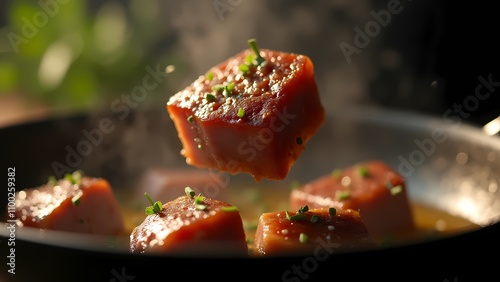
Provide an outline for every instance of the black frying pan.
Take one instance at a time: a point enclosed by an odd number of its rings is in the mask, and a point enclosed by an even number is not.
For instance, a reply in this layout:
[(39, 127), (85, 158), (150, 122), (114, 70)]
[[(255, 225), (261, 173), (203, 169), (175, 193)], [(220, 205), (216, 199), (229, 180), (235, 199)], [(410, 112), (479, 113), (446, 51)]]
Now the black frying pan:
[[(314, 257), (254, 258), (240, 259), (213, 257), (171, 257), (152, 255), (133, 255), (124, 250), (105, 248), (107, 242), (93, 237), (49, 231), (17, 230), (15, 240), (15, 275), (7, 273), (5, 258), (11, 253), (8, 245), (9, 229), (1, 227), (0, 240), (2, 261), (0, 281), (148, 281), (152, 277), (160, 277), (164, 281), (176, 281), (172, 276), (206, 280), (219, 279), (223, 280), (260, 279), (275, 281), (315, 281), (327, 277), (329, 281), (355, 281), (479, 281), (484, 277), (496, 282), (500, 277), (496, 257), (500, 250), (500, 188), (500, 139), (486, 135), (479, 129), (457, 119), (449, 120), (383, 110), (357, 108), (332, 111), (328, 116), (327, 122), (309, 144), (284, 181), (263, 181), (260, 186), (288, 184), (293, 180), (308, 181), (329, 172), (335, 167), (344, 167), (365, 159), (380, 159), (397, 169), (407, 178), (410, 198), (455, 215), (462, 216), (481, 227), (472, 231), (458, 232), (449, 236), (383, 248), (374, 251), (333, 254), (324, 261)], [(111, 115), (85, 115), (51, 119), (0, 129), (0, 144), (5, 153), (1, 159), (5, 179), (8, 167), (16, 167), (16, 190), (37, 186), (47, 181), (48, 176), (59, 173), (54, 168), (83, 169), (86, 174), (107, 178), (115, 189), (128, 189), (135, 186), (142, 175), (151, 167), (188, 168), (179, 152), (181, 146), (167, 113), (163, 111), (132, 113), (124, 119)], [(96, 131), (104, 119), (112, 123), (113, 131), (103, 134), (101, 139)], [(231, 176), (231, 181), (253, 181), (249, 175)], [(89, 151), (75, 150), (85, 142), (95, 142)], [(445, 141), (432, 139), (436, 129), (447, 137)], [(5, 207), (8, 203), (3, 191), (0, 205)], [(233, 186), (224, 193), (239, 193)], [(93, 141), (83, 131), (95, 133)]]

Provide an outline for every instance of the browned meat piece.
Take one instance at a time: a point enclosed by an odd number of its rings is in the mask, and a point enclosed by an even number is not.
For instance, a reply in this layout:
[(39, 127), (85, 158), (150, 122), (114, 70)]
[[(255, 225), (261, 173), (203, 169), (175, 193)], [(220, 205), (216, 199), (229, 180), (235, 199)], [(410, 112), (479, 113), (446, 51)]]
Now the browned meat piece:
[(119, 204), (115, 198), (111, 187), (107, 180), (100, 178), (95, 178), (84, 175), (80, 180), (80, 173), (76, 172), (68, 179), (64, 179), (35, 188), (27, 189), (17, 192), (16, 201), (16, 216), (24, 226), (36, 227), (46, 229), (105, 235), (114, 235), (121, 234), (124, 230), (124, 221)]
[(309, 255), (321, 253), (327, 255), (340, 252), (361, 250), (376, 247), (375, 241), (369, 236), (368, 231), (359, 213), (353, 210), (337, 210), (331, 214), (328, 208), (319, 208), (300, 213), (298, 212), (284, 212), (286, 211), (265, 213), (260, 217), (255, 237), (255, 250), (257, 254), (268, 256), (299, 255), (309, 254)]
[(248, 256), (248, 248), (241, 218), (238, 210), (228, 203), (201, 196), (190, 197), (186, 195), (178, 198), (163, 205), (161, 211), (147, 216), (142, 224), (136, 227), (130, 235), (130, 252), (135, 253), (159, 253), (181, 255), (190, 255), (215, 257), (220, 256)]
[(341, 209), (351, 209), (359, 211), (371, 235), (378, 240), (394, 239), (410, 233), (415, 230), (411, 207), (408, 199), (405, 179), (383, 162), (375, 160), (358, 163), (345, 169), (336, 171), (330, 175), (323, 176), (302, 186), (291, 193), (291, 208), (295, 209), (307, 204), (310, 208), (325, 207), (335, 207)]
[(324, 122), (325, 113), (320, 101), (314, 75), (313, 62), (305, 55), (269, 50), (252, 51), (248, 49), (211, 68), (206, 75), (201, 76), (188, 86), (172, 96), (167, 103), (167, 110), (176, 127), (183, 148), (181, 152), (189, 165), (206, 168), (213, 168), (233, 174), (242, 172), (251, 174), (257, 182), (264, 178), (280, 180), (286, 177), (290, 168), (299, 157), (307, 144)]

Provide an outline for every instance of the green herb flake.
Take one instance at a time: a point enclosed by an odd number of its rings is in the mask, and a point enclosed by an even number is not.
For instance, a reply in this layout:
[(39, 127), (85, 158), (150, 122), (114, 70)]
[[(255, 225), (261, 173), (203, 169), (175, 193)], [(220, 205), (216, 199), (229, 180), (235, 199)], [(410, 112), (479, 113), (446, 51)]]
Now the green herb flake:
[(205, 99), (209, 102), (211, 102), (215, 101), (215, 96), (213, 94), (209, 93), (205, 93)]
[(194, 203), (197, 210), (203, 211), (207, 209), (208, 207), (207, 205), (203, 204), (204, 198), (200, 193), (195, 199)]
[(194, 117), (191, 115), (187, 117), (187, 121), (190, 123), (192, 123), (194, 121)]
[(349, 191), (343, 191), (339, 190), (337, 191), (336, 192), (336, 198), (339, 200), (346, 200), (350, 198), (350, 194)]
[(296, 143), (299, 145), (302, 145), (303, 143), (302, 138), (301, 137), (297, 137), (296, 139)]
[(232, 95), (232, 90), (231, 90), (226, 86), (223, 91), (223, 93), (224, 97), (228, 98), (229, 97)]
[(257, 63), (257, 65), (260, 65), (265, 62), (265, 59), (261, 56), (258, 48), (256, 43), (256, 39), (254, 38), (247, 40), (247, 42), (248, 44), (253, 51), (256, 57), (255, 59)]
[(208, 71), (205, 75), (206, 80), (211, 81), (212, 81), (214, 77), (214, 73), (212, 71)]
[(391, 195), (396, 195), (401, 193), (403, 189), (404, 188), (400, 185), (399, 185), (392, 187), (390, 190)]
[(78, 193), (74, 196), (73, 196), (71, 201), (72, 201), (73, 206), (78, 206), (80, 204), (81, 200), (82, 193), (81, 191)]
[(329, 210), (329, 215), (331, 216), (335, 216), (336, 214), (336, 209), (334, 207), (330, 207)]
[(362, 166), (358, 167), (357, 171), (359, 175), (363, 178), (365, 178), (369, 176), (370, 174), (368, 168), (365, 166)]
[(234, 82), (230, 82), (230, 83), (226, 85), (225, 89), (229, 91), (232, 91), (234, 89), (235, 85), (235, 84)]
[(224, 206), (220, 208), (221, 211), (228, 212), (239, 212), (239, 209), (235, 206)]
[(238, 111), (237, 116), (241, 118), (243, 118), (245, 115), (245, 110), (243, 108), (239, 108)]
[(305, 205), (303, 206), (298, 209), (298, 213), (303, 213), (308, 211), (309, 210), (308, 205)]
[(191, 187), (187, 186), (186, 188), (185, 186), (185, 193), (188, 197), (193, 198), (194, 198), (195, 194), (195, 192)]
[(293, 221), (303, 221), (307, 220), (307, 216), (303, 214), (296, 214), (292, 216), (290, 215), (288, 211), (285, 211), (285, 215), (288, 220)]
[(310, 218), (310, 222), (315, 223), (317, 223), (319, 220), (320, 219), (318, 215), (314, 215)]
[(151, 204), (151, 206), (146, 207), (145, 212), (147, 213), (145, 214), (151, 215), (155, 213), (159, 213), (163, 209), (162, 204), (160, 201), (153, 202), (152, 198), (151, 198), (147, 192), (143, 193)]
[(218, 92), (223, 91), (225, 88), (225, 86), (221, 84), (215, 84), (217, 85), (213, 85), (211, 88), (213, 91)]
[(250, 67), (249, 66), (245, 64), (241, 64), (239, 67), (239, 69), (243, 74), (244, 75), (248, 74), (250, 70)]
[(71, 184), (78, 185), (80, 184), (81, 180), (83, 177), (83, 171), (79, 170), (77, 170), (70, 174), (68, 173), (65, 174), (64, 179), (68, 180)]
[(207, 209), (208, 207), (207, 205), (201, 204), (195, 204), (195, 208), (198, 210), (203, 211)]
[(249, 66), (253, 65), (253, 63), (255, 59), (255, 55), (254, 54), (250, 54), (246, 56), (245, 59), (245, 63), (248, 67)]
[(309, 239), (307, 235), (304, 233), (300, 233), (299, 236), (299, 242), (302, 243), (307, 243)]
[(398, 185), (394, 186), (393, 185), (390, 181), (386, 181), (386, 186), (389, 191), (390, 191), (391, 195), (397, 195), (401, 193), (403, 189), (403, 187), (402, 185)]

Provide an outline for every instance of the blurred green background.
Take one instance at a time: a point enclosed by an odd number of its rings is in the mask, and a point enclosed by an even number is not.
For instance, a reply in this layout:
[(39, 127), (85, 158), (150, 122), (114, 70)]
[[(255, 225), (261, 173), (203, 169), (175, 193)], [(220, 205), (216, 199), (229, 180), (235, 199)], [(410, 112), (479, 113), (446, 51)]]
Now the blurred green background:
[[(97, 2), (77, 0), (61, 1), (39, 1), (18, 0), (3, 2), (1, 9), (2, 13), (3, 27), (0, 31), (0, 97), (16, 97), (29, 105), (48, 107), (52, 113), (66, 113), (99, 109), (107, 110), (115, 99), (121, 99), (121, 95), (129, 95), (136, 86), (144, 84), (142, 80), (148, 73), (147, 68), (164, 70), (169, 65), (175, 65), (174, 76), (181, 71), (183, 63), (178, 56), (172, 56), (168, 41), (172, 40), (169, 27), (158, 23), (161, 15), (158, 0), (149, 0), (145, 6), (142, 0), (133, 0), (124, 2), (114, 1), (101, 1)], [(166, 93), (174, 91), (165, 78), (161, 83), (149, 83), (154, 86), (147, 90), (147, 97), (140, 107), (145, 107), (166, 101)]]

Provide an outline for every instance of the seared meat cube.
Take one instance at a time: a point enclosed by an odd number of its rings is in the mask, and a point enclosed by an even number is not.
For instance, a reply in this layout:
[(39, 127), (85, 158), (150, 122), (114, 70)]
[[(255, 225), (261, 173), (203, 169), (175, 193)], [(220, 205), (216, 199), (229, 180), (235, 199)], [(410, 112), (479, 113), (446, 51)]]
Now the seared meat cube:
[(81, 176), (80, 172), (74, 172), (69, 178), (50, 182), (40, 187), (27, 189), (17, 192), (15, 214), (23, 226), (27, 226), (55, 230), (104, 235), (118, 235), (124, 231), (124, 220), (120, 208), (108, 180), (86, 176)]
[(332, 206), (341, 209), (351, 209), (359, 211), (370, 233), (377, 241), (398, 238), (415, 230), (412, 212), (407, 193), (405, 179), (384, 162), (375, 160), (371, 161), (361, 162), (342, 170), (336, 170), (330, 175), (325, 175), (304, 185), (298, 189), (291, 191), (291, 208), (298, 208), (306, 204), (312, 208)]
[(225, 202), (201, 196), (192, 197), (185, 195), (163, 205), (161, 210), (147, 216), (143, 222), (133, 230), (130, 236), (130, 252), (135, 253), (159, 253), (180, 255), (213, 256), (248, 256), (248, 247), (241, 217), (237, 209)]
[(362, 250), (376, 247), (375, 241), (370, 237), (367, 229), (359, 213), (353, 210), (339, 210), (324, 208), (310, 210), (306, 212), (285, 212), (287, 211), (265, 213), (260, 216), (255, 237), (255, 252), (260, 255), (271, 256), (296, 255), (311, 255), (320, 252), (331, 254), (341, 252)]
[(206, 75), (201, 76), (188, 86), (172, 96), (167, 103), (167, 110), (174, 123), (183, 147), (181, 154), (185, 157), (188, 164), (197, 167), (212, 168), (233, 174), (250, 173), (258, 182), (263, 178), (279, 180), (286, 178), (289, 170), (302, 153), (307, 143), (324, 123), (325, 113), (321, 104), (314, 75), (314, 68), (311, 59), (304, 55), (268, 50), (253, 50), (248, 49), (211, 68)]

